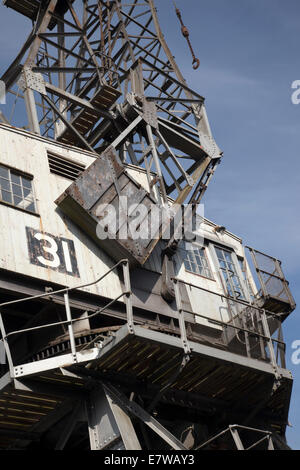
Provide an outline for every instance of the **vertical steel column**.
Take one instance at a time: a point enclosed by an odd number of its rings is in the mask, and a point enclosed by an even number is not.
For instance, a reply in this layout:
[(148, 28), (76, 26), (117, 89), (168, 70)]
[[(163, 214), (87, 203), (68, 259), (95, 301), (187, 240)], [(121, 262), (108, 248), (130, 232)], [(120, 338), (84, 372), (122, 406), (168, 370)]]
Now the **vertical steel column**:
[(279, 352), (280, 358), (280, 364), (282, 368), (286, 369), (285, 346), (283, 339), (282, 326), (282, 325), (279, 321), (280, 325), (278, 329), (278, 333), (277, 340), (278, 338), (277, 349), (277, 356)]
[(88, 400), (86, 404), (87, 406), (88, 430), (89, 430), (90, 446), (91, 450), (101, 450), (107, 447), (113, 448), (115, 450), (124, 450), (124, 445), (120, 438), (120, 433), (112, 412), (104, 393), (103, 389), (99, 387), (91, 392)]
[(268, 450), (270, 451), (275, 450), (274, 447), (274, 446), (271, 434), (269, 435), (268, 436)]
[(14, 377), (14, 366), (10, 350), (9, 345), (7, 339), (6, 333), (3, 321), (2, 315), (0, 312), (0, 329), (2, 336), (3, 341), (7, 359), (9, 367), (9, 369), (11, 377)]
[(237, 450), (242, 451), (240, 450), (245, 450), (239, 435), (238, 431), (235, 426), (229, 426), (230, 431), (236, 445), (237, 449)]
[[(43, 13), (43, 17), (38, 29), (35, 33), (35, 38), (32, 44), (28, 55), (23, 67), (23, 71), (26, 67), (31, 68), (34, 64), (34, 62), (38, 53), (42, 40), (39, 35), (47, 30), (47, 28), (52, 17), (51, 13), (53, 13), (56, 7), (58, 0), (49, 0), (47, 7)], [(33, 90), (27, 87), (27, 84), (24, 92), (24, 96), (29, 125), (31, 131), (37, 134), (40, 134), (40, 129), (38, 116), (35, 101), (34, 94)]]
[[(255, 310), (254, 313), (254, 318), (256, 318), (258, 332), (259, 334), (264, 336), (264, 328), (263, 328), (261, 316), (259, 311)], [(262, 359), (266, 359), (265, 342), (263, 337), (259, 336), (259, 339), (261, 354)]]
[(270, 355), (270, 359), (273, 367), (275, 371), (275, 374), (276, 378), (280, 378), (280, 375), (278, 369), (279, 369), (277, 364), (276, 357), (270, 332), (265, 310), (262, 310), (262, 316), (261, 314), (262, 323), (264, 331), (264, 335), (268, 338), (268, 347)]
[(68, 325), (68, 329), (70, 341), (71, 350), (73, 357), (74, 362), (77, 362), (77, 357), (75, 340), (73, 328), (71, 311), (69, 301), (69, 295), (67, 291), (64, 295), (65, 306), (67, 319), (69, 323)]
[[(65, 31), (64, 23), (62, 21), (57, 21), (58, 42), (58, 46), (65, 48), (65, 39), (64, 35)], [(58, 74), (58, 85), (61, 90), (65, 91), (66, 87), (66, 78), (65, 73), (60, 71)], [(63, 49), (58, 49), (58, 59), (59, 67), (65, 67), (65, 53)], [(63, 114), (66, 119), (67, 115), (64, 112), (67, 102), (63, 98), (59, 98), (59, 111)], [(63, 131), (65, 127), (64, 123), (60, 119), (56, 124), (56, 136), (60, 135)]]
[(91, 393), (87, 405), (87, 412), (89, 431), (91, 450), (101, 450), (105, 449), (116, 450), (141, 450), (141, 446), (138, 439), (129, 414), (111, 395), (111, 393), (106, 386), (94, 389)]
[(106, 388), (104, 386), (105, 395), (119, 429), (122, 440), (127, 451), (128, 450), (142, 450), (141, 446), (129, 415), (119, 406), (109, 394)]
[(132, 299), (132, 295), (130, 277), (129, 262), (128, 260), (124, 260), (122, 264), (123, 273), (125, 289), (125, 301), (127, 317), (127, 322), (129, 330), (132, 334), (134, 331), (134, 321), (133, 314)]
[(38, 116), (36, 106), (34, 94), (33, 90), (27, 87), (26, 88), (24, 92), (24, 96), (27, 114), (28, 119), (28, 123), (30, 131), (40, 135), (40, 129)]
[(152, 132), (152, 127), (148, 124), (146, 124), (146, 128), (149, 141), (157, 173), (160, 184), (160, 188), (163, 202), (165, 205), (167, 202), (167, 195), (164, 182), (159, 159), (156, 148)]
[(184, 312), (182, 304), (180, 289), (179, 284), (177, 278), (172, 281), (174, 282), (174, 286), (175, 296), (177, 308), (179, 315), (179, 324), (181, 336), (184, 352), (186, 354), (190, 354), (190, 349), (187, 337), (185, 321), (184, 316)]

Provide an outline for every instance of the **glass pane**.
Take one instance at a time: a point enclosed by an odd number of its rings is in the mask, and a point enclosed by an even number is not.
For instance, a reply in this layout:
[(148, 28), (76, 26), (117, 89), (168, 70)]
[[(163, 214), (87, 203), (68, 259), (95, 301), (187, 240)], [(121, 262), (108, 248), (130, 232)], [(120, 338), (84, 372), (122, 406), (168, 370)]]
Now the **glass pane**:
[(33, 194), (31, 189), (29, 188), (27, 188), (23, 187), (23, 189), (24, 197), (28, 198), (33, 199)]
[(19, 185), (13, 184), (12, 185), (12, 190), (13, 194), (22, 198), (22, 189)]
[(229, 283), (226, 284), (229, 296), (232, 296), (233, 298), (233, 293), (231, 287)]
[(1, 191), (2, 195), (2, 201), (10, 203), (12, 203), (12, 197), (11, 193), (3, 190)]
[(10, 191), (10, 182), (8, 180), (1, 178), (0, 179), (0, 185), (1, 189), (8, 191)]
[(32, 202), (28, 201), (25, 201), (24, 204), (24, 208), (29, 211), (34, 212), (35, 212), (35, 205), (33, 201)]
[(29, 203), (34, 202), (34, 198), (33, 198), (32, 194), (29, 194), (27, 198), (23, 199)]
[(220, 261), (220, 265), (221, 269), (226, 269), (226, 265), (225, 261)]
[(11, 180), (12, 182), (17, 184), (19, 185), (21, 184), (20, 177), (20, 176), (15, 174), (11, 172)]
[(232, 262), (231, 255), (229, 252), (225, 251), (224, 250), (225, 259), (229, 262), (231, 263)]
[(191, 266), (188, 260), (184, 260), (184, 264), (186, 269), (189, 270), (191, 270)]
[(22, 176), (22, 183), (25, 188), (32, 189), (32, 183), (30, 179)]
[(0, 166), (0, 177), (3, 177), (8, 179), (9, 177), (8, 173), (8, 169), (4, 167)]
[(196, 273), (198, 272), (196, 266), (196, 264), (195, 263), (191, 263), (191, 267), (193, 272)]
[(227, 263), (227, 269), (232, 272), (235, 273), (235, 269), (233, 264), (231, 263)]
[(202, 266), (202, 259), (201, 261), (200, 257), (196, 256), (195, 259), (198, 266)]
[(14, 196), (14, 204), (18, 207), (22, 207), (23, 209), (24, 205), (23, 203), (23, 199), (22, 197)]

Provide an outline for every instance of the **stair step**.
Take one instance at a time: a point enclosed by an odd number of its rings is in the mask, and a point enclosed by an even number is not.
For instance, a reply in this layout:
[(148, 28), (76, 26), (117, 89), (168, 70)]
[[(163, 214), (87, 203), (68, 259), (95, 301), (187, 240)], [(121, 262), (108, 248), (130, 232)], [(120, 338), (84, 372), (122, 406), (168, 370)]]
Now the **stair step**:
[[(119, 97), (121, 94), (118, 90), (108, 85), (104, 85), (98, 92), (90, 101), (91, 104), (98, 108), (106, 111), (109, 110)], [(82, 109), (78, 114), (71, 122), (74, 128), (84, 136), (90, 131), (99, 119), (101, 115), (98, 112), (87, 109)], [(70, 129), (66, 128), (58, 138), (57, 140), (64, 143), (78, 146), (83, 147), (82, 142), (74, 135)]]
[[(41, 1), (37, 0), (3, 0), (3, 4), (7, 7), (12, 9), (30, 19), (35, 22), (40, 8)], [(67, 12), (69, 8), (65, 0), (58, 0), (57, 7), (56, 5), (55, 13), (62, 16)], [(52, 18), (49, 24), (49, 29), (52, 30), (57, 22), (55, 18)], [(71, 0), (72, 4), (75, 0)]]

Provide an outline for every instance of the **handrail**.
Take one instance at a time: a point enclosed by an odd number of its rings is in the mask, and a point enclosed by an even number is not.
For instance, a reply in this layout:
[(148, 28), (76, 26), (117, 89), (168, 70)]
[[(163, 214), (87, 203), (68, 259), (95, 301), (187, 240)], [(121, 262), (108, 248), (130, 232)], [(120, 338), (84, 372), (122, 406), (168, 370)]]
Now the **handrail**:
[[(17, 334), (46, 328), (61, 325), (72, 324), (76, 322), (82, 321), (82, 318), (78, 318), (76, 319), (66, 320), (58, 322), (46, 324), (47, 325), (42, 325), (25, 329), (13, 331), (6, 334), (5, 338), (7, 338), (10, 336)], [(89, 319), (101, 313), (120, 298), (128, 293), (126, 292), (122, 292), (119, 296), (114, 299), (113, 299), (106, 305), (92, 314), (88, 317)]]
[(92, 282), (84, 284), (79, 285), (71, 288), (67, 287), (56, 291), (46, 292), (46, 293), (33, 296), (30, 296), (19, 299), (12, 301), (7, 302), (0, 304), (0, 309), (5, 306), (23, 302), (40, 298), (52, 296), (52, 295), (56, 294), (69, 292), (93, 285), (97, 284), (98, 283), (103, 279), (111, 272), (116, 269), (119, 265), (123, 264), (128, 264), (128, 259), (122, 259), (111, 268), (104, 274), (96, 280)]
[[(183, 308), (182, 310), (186, 313), (188, 313), (196, 316), (202, 318), (206, 319), (213, 323), (219, 324), (219, 325), (228, 327), (249, 333), (249, 334), (258, 336), (266, 340), (270, 339), (269, 337), (260, 333), (258, 333), (252, 330), (249, 330), (240, 326), (237, 326), (233, 324), (229, 324), (228, 322), (220, 321), (222, 320), (213, 319), (210, 317), (204, 315), (197, 312), (194, 312)], [(280, 340), (271, 337), (272, 342), (273, 341), (286, 347), (286, 343)]]
[(90, 319), (100, 314), (121, 298), (125, 296), (125, 301), (128, 326), (131, 325), (131, 331), (133, 331), (133, 321), (131, 295), (132, 295), (129, 272), (129, 259), (122, 259), (108, 270), (108, 271), (93, 282), (78, 285), (74, 287), (68, 287), (49, 292), (42, 294), (31, 296), (0, 304), (0, 310), (1, 307), (40, 298), (52, 296), (56, 294), (64, 294), (64, 300), (67, 320), (37, 326), (13, 331), (6, 333), (1, 312), (0, 313), (0, 328), (5, 348), (10, 371), (12, 378), (14, 375), (14, 367), (13, 360), (8, 342), (8, 338), (14, 335), (44, 329), (60, 325), (68, 325), (68, 330), (73, 361), (77, 363), (77, 358), (75, 338), (73, 328), (73, 324), (76, 322), (82, 321), (82, 318), (72, 319), (69, 298), (69, 293), (84, 287), (98, 284), (102, 280), (119, 266), (122, 265), (124, 278), (125, 290), (103, 307), (99, 308), (88, 317)]
[[(246, 307), (257, 310), (261, 313), (263, 312), (276, 318), (277, 318), (277, 314), (256, 306), (250, 303), (245, 302), (238, 299), (235, 299), (225, 294), (222, 294), (200, 286), (191, 283), (175, 277), (172, 278), (172, 280), (198, 289), (231, 301), (245, 306)], [(195, 312), (184, 309), (185, 312), (204, 318), (221, 325), (228, 326), (242, 330), (243, 330), (241, 327), (237, 327), (232, 324), (229, 325), (228, 323), (213, 319), (210, 317), (205, 316)], [(277, 343), (286, 346), (286, 343), (277, 339), (271, 337), (272, 341)], [(249, 333), (253, 334), (255, 332), (248, 330), (244, 330)], [(263, 335), (259, 335), (263, 337)], [(265, 337), (266, 339), (269, 337)]]
[[(245, 332), (245, 343), (247, 355), (251, 357), (251, 347), (249, 350), (248, 338), (252, 336), (257, 338), (263, 348), (268, 347), (270, 355), (269, 359), (276, 370), (277, 375), (278, 369), (277, 361), (279, 348), (285, 349), (285, 342), (271, 336), (268, 326), (266, 314), (265, 310), (243, 301), (229, 297), (228, 295), (219, 293), (196, 285), (177, 278), (173, 277), (174, 286), (175, 290), (180, 332), (184, 352), (188, 355), (190, 352), (190, 348), (186, 330), (188, 321), (185, 317), (185, 313), (193, 315), (211, 322), (224, 328), (229, 327), (240, 332)], [(127, 259), (122, 259), (108, 270), (107, 272), (92, 282), (78, 285), (74, 287), (68, 287), (45, 293), (0, 304), (0, 311), (1, 307), (35, 299), (53, 296), (57, 294), (64, 294), (64, 300), (67, 319), (60, 321), (18, 330), (6, 333), (1, 314), (0, 315), (0, 327), (11, 371), (14, 367), (7, 339), (15, 335), (57, 326), (68, 325), (68, 329), (71, 349), (75, 363), (76, 361), (76, 348), (73, 328), (73, 324), (82, 321), (82, 318), (72, 318), (69, 300), (69, 293), (82, 288), (97, 284), (113, 271), (119, 266), (123, 265), (124, 289), (116, 298), (112, 299), (104, 306), (96, 310), (88, 316), (89, 319), (99, 315), (120, 299), (125, 296), (125, 303), (127, 319), (127, 324), (130, 332), (134, 332), (134, 319), (132, 303), (132, 292), (130, 283), (129, 262)], [(261, 314), (256, 318), (261, 325), (261, 331), (248, 329), (246, 324), (239, 325), (233, 324), (198, 313), (187, 309), (183, 306), (179, 287), (179, 283), (187, 285), (238, 304), (242, 305), (246, 308), (253, 309)], [(275, 344), (277, 344), (277, 359), (275, 355)], [(271, 314), (273, 318), (275, 314)]]
[[(270, 440), (272, 440), (272, 432), (255, 428), (234, 424), (236, 425), (230, 425), (224, 430), (220, 432), (203, 443), (197, 446), (194, 450), (199, 450), (204, 447), (216, 440), (225, 434), (229, 432), (231, 433), (234, 441), (239, 451), (240, 450), (249, 450), (255, 447), (259, 444), (264, 440), (268, 439), (269, 443), (268, 444), (268, 450), (273, 450), (273, 441), (270, 446)], [(244, 448), (239, 436), (238, 434), (238, 440), (234, 439), (234, 434), (233, 436), (232, 431), (237, 431), (238, 429), (242, 430), (246, 430), (255, 433), (264, 434), (264, 437), (255, 442), (249, 447), (245, 449)]]
[(268, 314), (272, 316), (277, 317), (277, 314), (256, 306), (248, 302), (233, 298), (225, 294), (222, 294), (203, 287), (199, 286), (176, 277), (172, 277), (171, 280), (196, 288), (215, 295), (228, 300), (238, 303), (247, 307), (250, 307), (261, 312), (264, 311)]
[[(267, 318), (267, 314), (270, 314), (273, 318), (276, 314), (269, 312), (262, 308), (257, 307), (251, 304), (231, 297), (225, 294), (218, 293), (209, 289), (199, 286), (175, 277), (172, 278), (175, 286), (176, 298), (176, 302), (179, 302), (180, 309), (177, 305), (180, 314), (185, 312), (204, 319), (224, 327), (229, 327), (245, 333), (246, 338), (246, 345), (247, 355), (249, 355), (249, 345), (247, 346), (247, 342), (250, 335), (258, 338), (258, 340), (267, 342), (271, 363), (275, 371), (275, 376), (280, 377), (278, 362), (275, 354), (274, 343), (277, 343), (277, 358), (278, 356), (278, 348), (283, 345), (285, 349), (285, 343), (278, 339), (272, 337), (269, 328)], [(244, 307), (256, 310), (261, 316), (259, 320), (261, 323), (264, 335), (260, 332), (247, 329), (244, 325), (240, 326), (212, 318), (196, 312), (185, 309), (182, 305), (180, 291), (177, 286), (177, 283), (181, 283), (209, 293), (230, 301), (244, 306)]]

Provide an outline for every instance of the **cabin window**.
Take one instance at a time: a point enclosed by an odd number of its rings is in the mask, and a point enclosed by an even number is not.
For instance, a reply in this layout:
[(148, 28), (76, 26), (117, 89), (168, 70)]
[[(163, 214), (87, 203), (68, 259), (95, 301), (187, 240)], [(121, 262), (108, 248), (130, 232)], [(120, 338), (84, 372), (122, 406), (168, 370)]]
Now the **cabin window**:
[(215, 246), (215, 249), (219, 264), (228, 294), (230, 296), (237, 299), (245, 300), (245, 296), (242, 287), (242, 283), (239, 277), (232, 254), (230, 251), (220, 248)]
[(211, 270), (209, 264), (205, 251), (205, 247), (197, 247), (191, 244), (186, 244), (184, 243), (180, 249), (186, 271), (202, 276), (206, 278), (213, 279), (213, 275)]
[(36, 206), (34, 194), (33, 190), (32, 179), (30, 176), (9, 168), (5, 166), (0, 165), (0, 201), (10, 204), (18, 208), (28, 211), (36, 213)]

